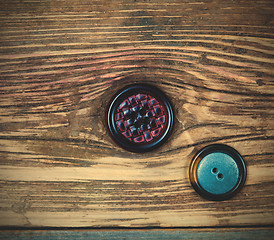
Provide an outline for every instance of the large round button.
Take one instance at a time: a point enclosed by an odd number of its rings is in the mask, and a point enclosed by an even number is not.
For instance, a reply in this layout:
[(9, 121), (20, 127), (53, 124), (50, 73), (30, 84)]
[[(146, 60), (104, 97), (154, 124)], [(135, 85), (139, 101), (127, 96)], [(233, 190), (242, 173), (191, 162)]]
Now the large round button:
[(240, 154), (234, 149), (226, 145), (220, 144), (214, 144), (204, 148), (197, 153), (194, 158), (190, 166), (190, 177), (191, 183), (195, 190), (202, 196), (210, 200), (224, 200), (229, 198), (233, 196), (243, 185), (245, 181), (246, 177), (246, 169), (244, 161)]
[(130, 85), (116, 93), (113, 98), (108, 107), (106, 119), (109, 132), (114, 141), (123, 148), (129, 151), (136, 152), (146, 152), (156, 148), (163, 144), (170, 134), (173, 126), (173, 111), (170, 103), (164, 93), (155, 87), (145, 84), (133, 84), (135, 85)]

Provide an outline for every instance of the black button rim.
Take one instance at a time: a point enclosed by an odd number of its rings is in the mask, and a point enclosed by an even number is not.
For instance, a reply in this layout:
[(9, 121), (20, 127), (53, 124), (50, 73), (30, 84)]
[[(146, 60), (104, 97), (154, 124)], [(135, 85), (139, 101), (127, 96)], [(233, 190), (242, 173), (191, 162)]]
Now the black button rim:
[[(189, 176), (190, 182), (192, 186), (197, 193), (204, 198), (208, 200), (217, 201), (221, 201), (229, 199), (233, 197), (243, 186), (246, 180), (247, 171), (245, 162), (239, 152), (233, 148), (227, 145), (223, 144), (213, 144), (203, 148), (196, 153), (193, 158), (190, 165), (189, 170)], [(205, 190), (199, 183), (197, 176), (197, 169), (200, 162), (204, 157), (211, 153), (215, 153), (216, 152), (220, 152), (228, 155), (233, 158), (237, 165), (239, 170), (239, 175), (238, 180), (235, 186), (229, 191), (223, 194), (213, 194)]]
[[(142, 153), (154, 150), (164, 144), (171, 134), (173, 129), (174, 121), (174, 115), (172, 106), (166, 95), (159, 89), (153, 85), (150, 85), (146, 83), (137, 83), (128, 85), (116, 92), (109, 103), (106, 113), (106, 124), (108, 132), (111, 137), (117, 145), (128, 151), (138, 153)], [(164, 104), (165, 108), (167, 112), (168, 119), (167, 120), (167, 124), (163, 134), (160, 138), (150, 143), (140, 144), (132, 143), (122, 138), (115, 125), (115, 111), (121, 102), (124, 97), (131, 94), (135, 92), (139, 92), (141, 90), (149, 93), (158, 100), (161, 100), (161, 103)]]

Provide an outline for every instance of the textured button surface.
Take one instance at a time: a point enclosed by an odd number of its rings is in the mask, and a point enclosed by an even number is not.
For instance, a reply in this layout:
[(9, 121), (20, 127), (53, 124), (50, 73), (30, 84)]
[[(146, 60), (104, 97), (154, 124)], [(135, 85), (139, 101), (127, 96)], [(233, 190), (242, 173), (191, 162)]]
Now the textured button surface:
[(116, 143), (128, 151), (137, 152), (146, 152), (160, 146), (170, 135), (173, 125), (173, 111), (170, 103), (164, 93), (155, 87), (145, 84), (133, 84), (135, 85), (130, 85), (115, 94), (111, 102), (107, 111), (107, 126), (110, 134)]
[(245, 164), (242, 158), (238, 152), (234, 149), (228, 146), (220, 144), (215, 144), (207, 147), (198, 152), (195, 156), (191, 164), (190, 169), (190, 179), (193, 186), (196, 191), (202, 196), (208, 199), (213, 200), (224, 200), (229, 198), (233, 196), (239, 189), (244, 183), (246, 176), (246, 169)]

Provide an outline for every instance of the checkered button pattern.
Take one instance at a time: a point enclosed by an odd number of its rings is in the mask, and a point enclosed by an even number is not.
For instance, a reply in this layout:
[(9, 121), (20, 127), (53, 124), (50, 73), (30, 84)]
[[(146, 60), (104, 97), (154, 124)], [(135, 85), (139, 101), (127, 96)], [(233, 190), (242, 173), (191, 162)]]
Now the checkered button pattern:
[(122, 136), (131, 142), (138, 144), (148, 143), (159, 137), (163, 131), (166, 121), (166, 113), (165, 109), (161, 103), (151, 95), (143, 93), (138, 93), (130, 96), (124, 99), (116, 110), (115, 115), (115, 122), (117, 130), (122, 134)]
[(136, 84), (132, 84), (125, 87), (116, 92), (110, 101), (106, 113), (106, 124), (108, 132), (116, 144), (129, 151), (139, 153), (151, 151), (161, 146), (168, 138), (172, 132), (174, 115), (171, 104), (164, 93), (155, 86), (150, 85), (146, 83), (138, 83)]

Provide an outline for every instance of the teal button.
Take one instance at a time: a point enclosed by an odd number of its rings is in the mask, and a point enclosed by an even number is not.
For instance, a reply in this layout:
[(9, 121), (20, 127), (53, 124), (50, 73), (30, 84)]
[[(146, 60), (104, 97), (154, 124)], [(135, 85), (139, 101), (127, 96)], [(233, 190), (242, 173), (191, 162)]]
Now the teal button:
[(246, 179), (246, 168), (245, 163), (243, 159), (239, 153), (233, 148), (229, 146), (222, 144), (212, 144), (202, 149), (194, 156), (192, 161), (190, 165), (189, 173), (190, 181), (195, 191), (203, 197), (210, 200), (225, 200), (230, 198), (236, 194), (244, 184)]
[(220, 152), (214, 152), (216, 153), (211, 153), (206, 156), (199, 162), (197, 170), (197, 179), (202, 188), (208, 192), (214, 194), (224, 194), (228, 192), (233, 189), (236, 185), (238, 181), (239, 177), (239, 170), (237, 164), (232, 157), (224, 153)]

